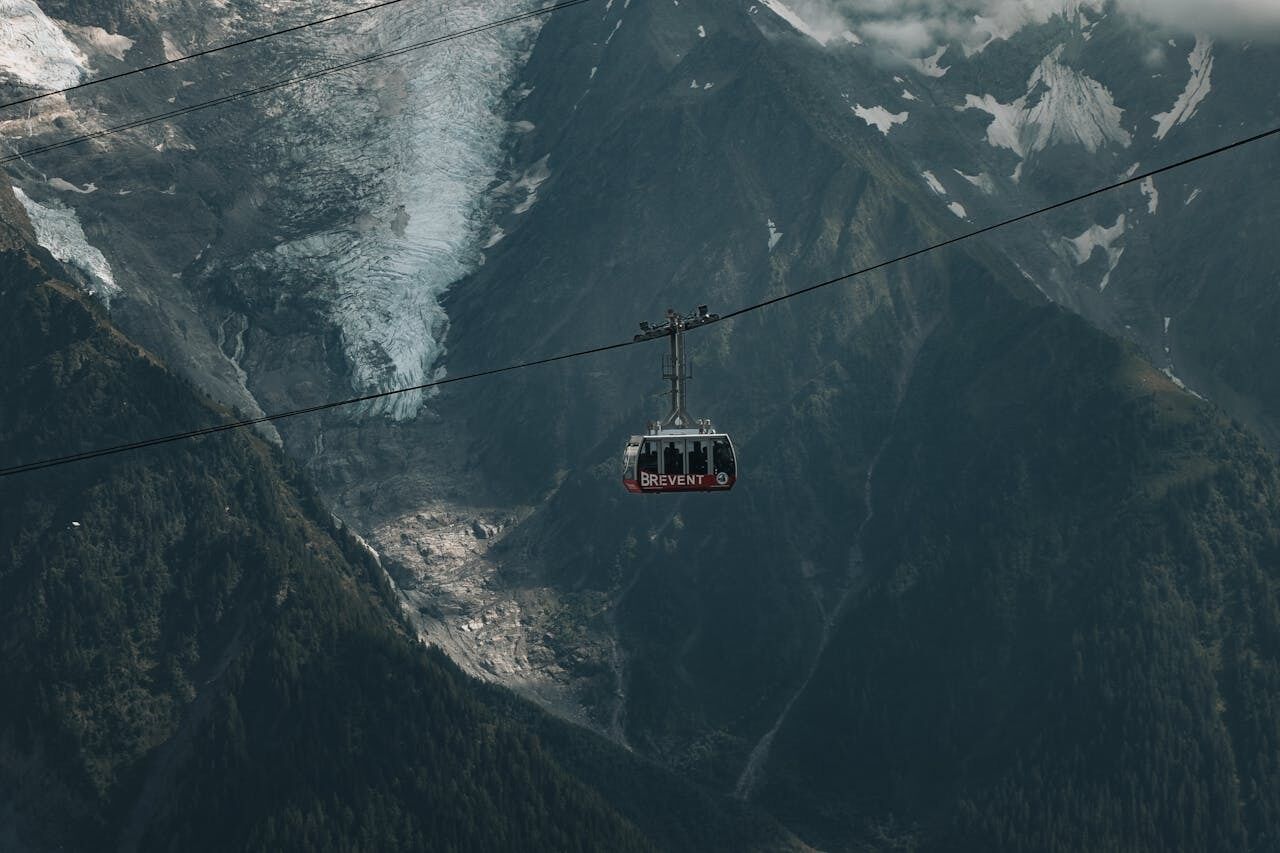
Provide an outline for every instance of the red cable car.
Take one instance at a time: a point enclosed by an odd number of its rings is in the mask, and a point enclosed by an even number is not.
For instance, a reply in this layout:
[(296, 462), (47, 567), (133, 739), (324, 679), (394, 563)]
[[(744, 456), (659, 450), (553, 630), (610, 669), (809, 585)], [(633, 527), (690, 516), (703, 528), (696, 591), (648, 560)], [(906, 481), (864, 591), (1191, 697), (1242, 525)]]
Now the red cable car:
[(666, 323), (659, 326), (641, 323), (642, 333), (634, 337), (637, 341), (666, 336), (671, 339), (671, 354), (664, 362), (664, 378), (671, 382), (672, 411), (664, 421), (651, 424), (645, 434), (631, 437), (624, 451), (623, 462), (623, 485), (631, 493), (701, 492), (729, 491), (737, 480), (737, 463), (735, 450), (728, 434), (715, 431), (710, 420), (693, 420), (685, 410), (684, 382), (688, 378), (683, 345), (684, 329), (715, 322), (720, 316), (707, 313), (707, 306), (699, 306), (697, 314), (685, 318), (669, 309)]

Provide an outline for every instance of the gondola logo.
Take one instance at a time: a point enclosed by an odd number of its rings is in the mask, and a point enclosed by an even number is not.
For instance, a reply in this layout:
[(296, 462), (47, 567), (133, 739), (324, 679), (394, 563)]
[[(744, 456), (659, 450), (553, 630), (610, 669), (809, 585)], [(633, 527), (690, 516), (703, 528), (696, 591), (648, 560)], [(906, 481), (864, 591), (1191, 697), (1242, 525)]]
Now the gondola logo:
[(640, 483), (642, 488), (698, 487), (703, 485), (703, 475), (661, 475), (648, 472), (641, 472)]
[(725, 471), (721, 471), (716, 473), (716, 480), (717, 484), (722, 486), (727, 485), (729, 480), (729, 476)]

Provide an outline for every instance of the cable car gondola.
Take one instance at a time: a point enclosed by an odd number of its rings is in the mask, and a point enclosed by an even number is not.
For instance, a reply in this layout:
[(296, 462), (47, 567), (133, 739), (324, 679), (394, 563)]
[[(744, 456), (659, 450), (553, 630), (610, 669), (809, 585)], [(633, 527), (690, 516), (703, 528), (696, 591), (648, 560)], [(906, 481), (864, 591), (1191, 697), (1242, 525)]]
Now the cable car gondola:
[(672, 409), (666, 419), (649, 425), (645, 434), (631, 437), (623, 454), (623, 485), (631, 493), (702, 492), (729, 491), (736, 481), (738, 472), (735, 450), (729, 434), (715, 431), (710, 420), (693, 420), (685, 410), (684, 382), (688, 377), (683, 345), (683, 333), (686, 329), (716, 321), (720, 316), (708, 313), (706, 306), (699, 306), (696, 314), (686, 317), (668, 309), (665, 325), (652, 326), (641, 322), (641, 334), (634, 336), (637, 341), (669, 336), (671, 343), (671, 354), (664, 361), (664, 376), (671, 384)]

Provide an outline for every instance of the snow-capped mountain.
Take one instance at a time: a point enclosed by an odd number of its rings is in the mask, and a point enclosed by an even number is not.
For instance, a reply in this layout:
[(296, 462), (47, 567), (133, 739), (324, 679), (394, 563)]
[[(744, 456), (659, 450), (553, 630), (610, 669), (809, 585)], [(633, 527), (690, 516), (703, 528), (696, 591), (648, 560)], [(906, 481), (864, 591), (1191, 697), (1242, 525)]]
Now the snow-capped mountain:
[[(936, 798), (970, 820), (984, 802), (923, 772), (904, 779), (864, 739), (905, 720), (964, 743), (948, 767), (1007, 770), (1060, 746), (992, 711), (990, 683), (1030, 683), (1113, 629), (1154, 588), (1181, 603), (1132, 615), (1144, 637), (1156, 634), (1186, 655), (1120, 687), (1061, 677), (1097, 708), (1133, 689), (1136, 703), (1177, 694), (1189, 659), (1217, 679), (1214, 624), (1171, 628), (1155, 617), (1215, 611), (1227, 559), (1159, 550), (1176, 536), (1133, 508), (1172, 495), (1161, 519), (1221, 498), (1212, 471), (1248, 440), (1220, 423), (1216, 405), (1277, 446), (1280, 441), (1280, 377), (1259, 367), (1280, 360), (1275, 141), (1267, 141), (692, 334), (692, 410), (734, 433), (748, 486), (716, 500), (633, 501), (617, 488), (617, 451), (662, 408), (658, 353), (643, 346), (449, 387), (438, 396), (281, 422), (283, 445), (383, 558), (419, 631), (474, 675), (505, 684), (716, 790), (765, 802), (790, 825), (871, 821), (862, 839), (910, 847)], [(1215, 147), (1280, 123), (1277, 42), (1144, 15), (1137, 0), (883, 4), (810, 0), (600, 0), (528, 25), (377, 64), (27, 161), (10, 169), (43, 242), (110, 301), (111, 316), (221, 401), (257, 413), (629, 339), (636, 322), (705, 303), (724, 314)], [(476, 0), (445, 14), (408, 4), (335, 27), (0, 113), (0, 131), (10, 151), (497, 17), (508, 8)], [(12, 92), (122, 69), (322, 13), (321, 4), (9, 2), (30, 13), (1, 61)], [(1211, 743), (1224, 780), (1260, 773), (1223, 756), (1256, 752), (1207, 686), (1193, 698), (1208, 721), (1178, 742)], [(1012, 814), (1041, 795), (1029, 781), (970, 782)], [(862, 766), (872, 766), (855, 807), (813, 815), (812, 792), (838, 797)], [(1134, 576), (1096, 565), (1112, 552), (1139, 563), (1120, 543), (1160, 558)], [(1017, 655), (1048, 631), (1056, 657), (1039, 667)], [(927, 769), (929, 757), (908, 738), (891, 746)], [(1082, 589), (1114, 581), (1102, 614)], [(1213, 529), (1250, 556), (1271, 547)], [(822, 778), (823, 746), (847, 760)], [(1125, 535), (1160, 528), (1137, 546)]]
[[(1280, 99), (1262, 82), (1280, 58), (1262, 11), (1255, 39), (1241, 38), (1234, 7), (1212, 22), (1199, 15), (1184, 22), (1171, 10), (1154, 14), (1150, 4), (1093, 2), (960, 4), (950, 13), (917, 9), (865, 11), (867, 4), (800, 1), (757, 5), (754, 19), (764, 32), (812, 55), (793, 67), (828, 78), (854, 116), (883, 135), (883, 148), (918, 171), (939, 206), (957, 216), (956, 232), (1005, 218), (1245, 137), (1280, 124)], [(1236, 400), (1258, 381), (1239, 365), (1226, 370), (1241, 335), (1260, 344), (1266, 312), (1275, 310), (1269, 284), (1274, 261), (1263, 230), (1252, 225), (1274, 197), (1256, 173), (1270, 159), (1269, 142), (1190, 169), (1170, 173), (993, 237), (1044, 294), (1140, 345), (1160, 368), (1214, 398)], [(1204, 267), (1203, 239), (1235, 218), (1243, 227), (1229, 233), (1240, 249), (1214, 261), (1231, 270), (1232, 305), (1248, 307), (1228, 336), (1223, 334), (1224, 299), (1200, 276), (1177, 275), (1177, 270)], [(1238, 413), (1275, 440), (1275, 402), (1264, 419), (1248, 404)], [(841, 28), (863, 35), (855, 41), (814, 39), (813, 34)], [(929, 23), (906, 39), (898, 19)], [(1268, 344), (1250, 356), (1256, 364), (1279, 354)]]

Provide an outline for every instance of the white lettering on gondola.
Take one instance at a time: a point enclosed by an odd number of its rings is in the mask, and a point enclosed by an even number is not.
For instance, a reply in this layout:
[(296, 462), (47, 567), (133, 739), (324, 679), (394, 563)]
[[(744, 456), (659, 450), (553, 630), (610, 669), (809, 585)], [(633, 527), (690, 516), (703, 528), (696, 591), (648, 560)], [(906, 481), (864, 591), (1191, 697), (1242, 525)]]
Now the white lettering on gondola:
[(646, 472), (640, 472), (640, 484), (642, 488), (694, 487), (699, 487), (712, 484), (706, 481), (712, 479), (706, 475), (663, 475)]

